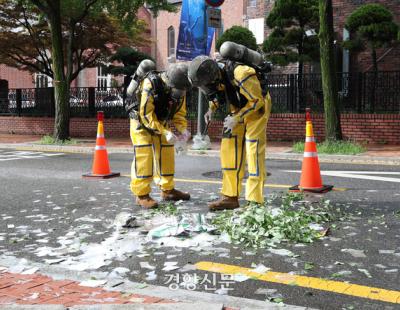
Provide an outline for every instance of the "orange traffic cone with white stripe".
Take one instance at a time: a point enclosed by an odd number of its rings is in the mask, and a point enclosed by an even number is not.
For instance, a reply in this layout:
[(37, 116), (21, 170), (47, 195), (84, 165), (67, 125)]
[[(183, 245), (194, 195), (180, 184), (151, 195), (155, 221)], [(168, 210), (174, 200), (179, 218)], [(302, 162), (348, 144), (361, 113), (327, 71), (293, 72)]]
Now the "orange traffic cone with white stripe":
[(307, 191), (317, 193), (323, 193), (332, 190), (333, 185), (323, 185), (321, 176), (316, 144), (313, 132), (313, 128), (310, 114), (310, 110), (308, 107), (306, 110), (306, 136), (304, 153), (302, 165), (302, 171), (301, 175), (300, 184), (292, 187), (288, 190), (293, 191)]
[(97, 116), (98, 123), (96, 144), (92, 169), (92, 173), (84, 174), (83, 177), (86, 178), (103, 178), (101, 179), (116, 177), (120, 176), (120, 173), (112, 173), (110, 169), (106, 147), (106, 143), (104, 135), (104, 127), (103, 123), (104, 119), (104, 111), (98, 111)]

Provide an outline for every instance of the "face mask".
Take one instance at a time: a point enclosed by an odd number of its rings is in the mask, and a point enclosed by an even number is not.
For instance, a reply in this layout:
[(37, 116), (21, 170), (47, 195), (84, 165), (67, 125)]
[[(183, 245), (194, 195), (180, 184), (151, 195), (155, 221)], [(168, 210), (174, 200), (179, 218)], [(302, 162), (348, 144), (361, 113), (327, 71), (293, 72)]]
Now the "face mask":
[(201, 87), (201, 89), (206, 96), (210, 96), (218, 91), (218, 84), (216, 83), (211, 83), (213, 84), (208, 84)]

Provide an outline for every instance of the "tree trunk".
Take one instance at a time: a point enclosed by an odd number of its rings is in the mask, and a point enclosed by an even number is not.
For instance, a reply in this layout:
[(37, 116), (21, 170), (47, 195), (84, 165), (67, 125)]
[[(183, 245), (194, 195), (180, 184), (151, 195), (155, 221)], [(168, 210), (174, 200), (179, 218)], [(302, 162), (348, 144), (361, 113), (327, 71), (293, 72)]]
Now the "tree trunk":
[(319, 0), (320, 29), (319, 34), (321, 71), (324, 102), (325, 124), (325, 139), (329, 141), (340, 140), (342, 139), (342, 134), (340, 120), (340, 113), (338, 105), (338, 93), (334, 52), (334, 38), (333, 17), (332, 0)]
[(70, 87), (69, 82), (64, 73), (65, 66), (64, 61), (63, 44), (60, 9), (60, 0), (55, 0), (53, 3), (53, 9), (48, 17), (52, 43), (52, 63), (54, 75), (53, 85), (54, 83), (55, 105), (55, 115), (54, 138), (57, 140), (65, 140), (69, 138), (69, 89)]

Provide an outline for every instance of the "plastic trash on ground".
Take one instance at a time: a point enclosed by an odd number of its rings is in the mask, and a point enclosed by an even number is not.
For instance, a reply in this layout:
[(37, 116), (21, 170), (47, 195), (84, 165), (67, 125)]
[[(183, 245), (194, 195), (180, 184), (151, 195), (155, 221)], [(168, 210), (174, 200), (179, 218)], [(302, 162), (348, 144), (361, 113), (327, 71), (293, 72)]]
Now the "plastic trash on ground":
[(206, 232), (212, 234), (216, 232), (216, 228), (208, 224), (206, 220), (205, 215), (197, 213), (198, 214), (192, 214), (188, 216), (181, 216), (177, 217), (175, 222), (170, 221), (159, 226), (152, 228), (148, 233), (148, 238), (155, 238), (170, 237), (174, 236), (183, 237), (181, 236), (187, 237), (191, 236), (191, 233), (199, 233)]
[(188, 236), (189, 234), (188, 228), (190, 227), (189, 224), (185, 224), (178, 223), (174, 224), (164, 224), (149, 231), (148, 233), (148, 237), (154, 238), (158, 238), (174, 236)]
[(192, 149), (197, 150), (204, 150), (211, 149), (211, 144), (209, 136), (207, 135), (196, 134), (193, 138), (193, 142)]
[(175, 151), (176, 155), (185, 155), (187, 152), (188, 147), (187, 146), (187, 142), (184, 140), (179, 140), (174, 143), (175, 148)]

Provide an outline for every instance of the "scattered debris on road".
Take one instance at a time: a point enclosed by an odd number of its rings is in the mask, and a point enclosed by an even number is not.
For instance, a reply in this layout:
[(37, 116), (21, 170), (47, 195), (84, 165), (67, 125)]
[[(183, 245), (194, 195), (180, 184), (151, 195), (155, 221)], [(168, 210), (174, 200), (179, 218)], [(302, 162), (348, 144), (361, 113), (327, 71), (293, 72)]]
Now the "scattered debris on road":
[(312, 202), (305, 200), (303, 194), (295, 194), (289, 193), (282, 196), (275, 195), (271, 199), (267, 200), (263, 206), (255, 205), (251, 205), (231, 211), (225, 211), (216, 216), (212, 222), (221, 232), (228, 234), (233, 243), (253, 247), (275, 247), (282, 242), (291, 242), (309, 243), (326, 235), (327, 228), (321, 225), (339, 219), (340, 211), (332, 206), (329, 201), (323, 201)]

